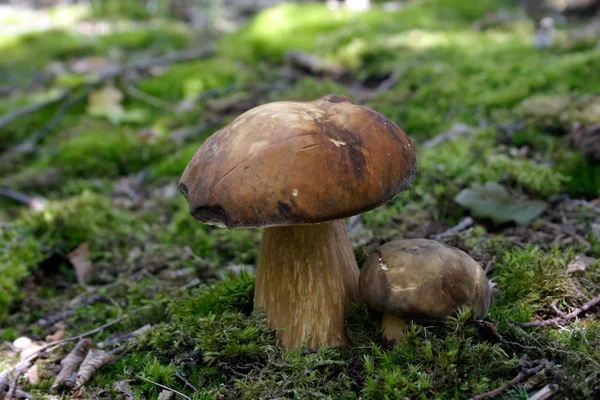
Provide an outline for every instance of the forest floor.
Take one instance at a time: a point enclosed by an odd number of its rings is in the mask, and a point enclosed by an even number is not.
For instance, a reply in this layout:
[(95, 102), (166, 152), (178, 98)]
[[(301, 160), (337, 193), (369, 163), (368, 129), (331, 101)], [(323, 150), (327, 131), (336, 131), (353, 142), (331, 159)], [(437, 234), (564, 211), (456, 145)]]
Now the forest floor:
[[(535, 24), (510, 1), (423, 0), (380, 4), (365, 12), (329, 9), (324, 4), (287, 4), (263, 10), (247, 21), (208, 17), (212, 30), (195, 29), (171, 16), (151, 16), (132, 2), (106, 2), (105, 10), (71, 6), (44, 13), (34, 28), (27, 23), (31, 15), (3, 17), (0, 52), (0, 196), (0, 372), (0, 393), (3, 380), (38, 399), (59, 398), (57, 392), (82, 398), (165, 399), (172, 395), (192, 399), (325, 398), (401, 399), (406, 398), (468, 398), (497, 389), (489, 397), (523, 399), (548, 393), (564, 398), (590, 399), (600, 396), (600, 321), (597, 304), (600, 288), (600, 194), (600, 23), (588, 20), (557, 20), (557, 27), (551, 46), (534, 46)], [(344, 349), (282, 350), (260, 314), (253, 311), (254, 270), (261, 236), (260, 230), (227, 230), (201, 225), (192, 218), (177, 186), (181, 172), (204, 139), (247, 109), (266, 102), (288, 99), (312, 100), (331, 93), (344, 94), (386, 115), (406, 131), (418, 150), (419, 171), (412, 188), (392, 202), (352, 220), (349, 230), (359, 265), (378, 245), (401, 238), (433, 238), (464, 250), (483, 266), (495, 285), (495, 299), (485, 321), (471, 321), (465, 309), (441, 326), (411, 326), (403, 342), (387, 343), (381, 338), (380, 315), (359, 304), (347, 322), (352, 345)], [(63, 359), (83, 335), (105, 366), (77, 390), (52, 386)]]

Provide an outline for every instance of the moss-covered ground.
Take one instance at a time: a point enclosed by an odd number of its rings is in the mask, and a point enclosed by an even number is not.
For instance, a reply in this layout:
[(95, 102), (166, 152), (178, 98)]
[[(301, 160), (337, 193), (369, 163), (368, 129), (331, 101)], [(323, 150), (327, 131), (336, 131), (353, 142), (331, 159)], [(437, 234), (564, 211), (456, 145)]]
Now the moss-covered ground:
[[(72, 108), (31, 152), (16, 158), (6, 156), (60, 112), (61, 101), (0, 127), (0, 186), (47, 199), (43, 209), (34, 209), (0, 198), (0, 343), (0, 370), (19, 362), (8, 344), (21, 335), (40, 341), (59, 327), (40, 320), (67, 310), (75, 311), (60, 322), (72, 337), (119, 318), (119, 322), (90, 336), (95, 344), (150, 324), (152, 328), (121, 348), (115, 362), (103, 368), (85, 388), (86, 398), (116, 398), (119, 382), (126, 382), (137, 398), (156, 399), (162, 389), (148, 380), (173, 388), (193, 399), (325, 398), (342, 399), (466, 398), (497, 388), (539, 360), (548, 362), (546, 370), (503, 393), (502, 398), (525, 399), (548, 383), (558, 384), (560, 398), (590, 399), (600, 396), (600, 320), (596, 307), (559, 327), (523, 328), (516, 323), (555, 318), (552, 304), (567, 313), (600, 294), (600, 263), (590, 263), (578, 272), (568, 268), (578, 256), (600, 258), (600, 214), (590, 206), (600, 197), (600, 168), (571, 146), (567, 136), (575, 122), (590, 125), (600, 123), (600, 55), (598, 38), (577, 35), (587, 21), (568, 21), (558, 27), (552, 47), (534, 49), (534, 22), (518, 11), (516, 2), (496, 0), (413, 0), (392, 11), (378, 4), (366, 12), (328, 9), (324, 4), (286, 4), (262, 11), (233, 32), (217, 35), (176, 20), (167, 9), (149, 11), (130, 2), (94, 2), (93, 8), (65, 8), (46, 12), (53, 29), (0, 36), (1, 115), (57, 95), (70, 87), (80, 91), (100, 70), (194, 47), (215, 46), (213, 57), (116, 76)], [(259, 312), (253, 312), (254, 271), (261, 231), (228, 231), (195, 223), (176, 187), (182, 170), (205, 137), (253, 105), (282, 99), (311, 100), (331, 92), (358, 98), (370, 92), (365, 104), (391, 118), (405, 130), (418, 148), (419, 172), (413, 187), (393, 202), (363, 215), (361, 224), (351, 234), (359, 264), (377, 245), (399, 238), (431, 237), (453, 226), (470, 214), (453, 199), (463, 189), (488, 182), (501, 183), (513, 196), (541, 200), (548, 204), (544, 213), (526, 225), (500, 224), (477, 218), (473, 227), (440, 239), (469, 253), (484, 266), (495, 285), (495, 300), (485, 321), (470, 321), (469, 310), (461, 310), (443, 326), (412, 326), (402, 343), (385, 343), (381, 337), (380, 316), (359, 303), (347, 323), (353, 345), (345, 349), (281, 350)], [(341, 77), (316, 76), (290, 67), (285, 56), (288, 49), (308, 52), (347, 72)], [(57, 363), (72, 345), (38, 360), (39, 383), (21, 382), (36, 398), (48, 398)], [(69, 254), (82, 243), (88, 243), (93, 270), (85, 286), (79, 285)], [(422, 145), (459, 122), (473, 127), (468, 133), (431, 147)], [(105, 98), (99, 113), (92, 97), (105, 87), (117, 90), (123, 99)], [(385, 90), (374, 90), (391, 76), (397, 79)], [(23, 24), (16, 15), (6, 26)]]

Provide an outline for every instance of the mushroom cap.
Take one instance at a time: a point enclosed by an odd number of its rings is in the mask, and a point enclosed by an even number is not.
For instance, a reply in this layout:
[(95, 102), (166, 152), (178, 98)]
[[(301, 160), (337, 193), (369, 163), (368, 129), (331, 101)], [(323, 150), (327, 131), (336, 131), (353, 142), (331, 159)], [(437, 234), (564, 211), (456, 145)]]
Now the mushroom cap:
[(347, 217), (375, 208), (394, 197), (409, 187), (416, 173), (417, 165), (415, 154), (407, 136), (397, 125), (382, 115), (343, 96), (331, 95), (310, 102), (298, 102), (286, 101), (264, 104), (246, 112), (207, 139), (186, 167), (180, 182), (180, 188), (189, 203), (190, 213), (200, 222), (235, 228), (246, 228), (318, 223)]
[(362, 299), (371, 307), (379, 311), (389, 313), (398, 317), (428, 320), (440, 319), (452, 315), (459, 306), (467, 305), (472, 307), (472, 317), (476, 319), (483, 318), (487, 313), (491, 298), (491, 290), (485, 273), (479, 264), (463, 251), (432, 240), (422, 239), (392, 241), (382, 246), (368, 257), (362, 267), (359, 282), (359, 292)]

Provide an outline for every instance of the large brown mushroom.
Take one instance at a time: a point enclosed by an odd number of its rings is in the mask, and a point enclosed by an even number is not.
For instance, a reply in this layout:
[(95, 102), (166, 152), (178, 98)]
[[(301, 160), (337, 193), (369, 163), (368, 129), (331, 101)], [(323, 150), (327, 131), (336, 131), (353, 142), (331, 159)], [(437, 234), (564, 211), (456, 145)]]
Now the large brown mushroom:
[(359, 272), (342, 219), (378, 207), (409, 187), (416, 172), (416, 158), (408, 138), (398, 126), (382, 115), (343, 96), (330, 95), (311, 102), (274, 102), (257, 107), (243, 114), (206, 140), (189, 163), (181, 179), (180, 188), (189, 203), (190, 212), (198, 221), (232, 229), (264, 228), (258, 264), (254, 306), (264, 310), (270, 328), (277, 329), (281, 345), (294, 348), (306, 341), (308, 347), (345, 345), (347, 341), (344, 321), (348, 305), (357, 299)]
[(361, 298), (372, 308), (383, 313), (383, 329), (384, 337), (389, 340), (397, 340), (403, 337), (408, 320), (436, 322), (453, 315), (459, 306), (469, 306), (473, 309), (471, 316), (476, 319), (483, 318), (487, 313), (491, 298), (491, 289), (485, 273), (479, 264), (463, 251), (432, 240), (422, 239), (394, 241), (383, 245), (366, 259), (361, 270), (359, 288)]

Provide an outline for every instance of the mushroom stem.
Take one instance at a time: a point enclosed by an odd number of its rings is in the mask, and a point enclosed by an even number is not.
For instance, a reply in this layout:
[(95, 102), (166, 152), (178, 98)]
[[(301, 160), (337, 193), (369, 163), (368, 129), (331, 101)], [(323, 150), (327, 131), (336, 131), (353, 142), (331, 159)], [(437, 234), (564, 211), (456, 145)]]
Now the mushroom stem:
[(404, 337), (407, 325), (407, 323), (405, 320), (388, 313), (384, 313), (382, 323), (383, 331), (383, 335), (386, 340), (391, 341), (396, 341), (400, 340)]
[(313, 348), (324, 346), (341, 346), (349, 343), (345, 328), (345, 317), (350, 305), (357, 300), (359, 270), (342, 220), (338, 220), (319, 224), (272, 227), (264, 229), (258, 265), (255, 295), (255, 307), (264, 310), (269, 328), (279, 330), (277, 334), (282, 345), (287, 348), (297, 347), (307, 340), (306, 347)]

